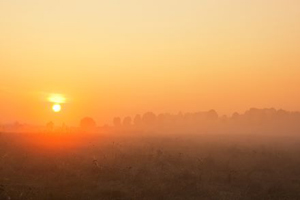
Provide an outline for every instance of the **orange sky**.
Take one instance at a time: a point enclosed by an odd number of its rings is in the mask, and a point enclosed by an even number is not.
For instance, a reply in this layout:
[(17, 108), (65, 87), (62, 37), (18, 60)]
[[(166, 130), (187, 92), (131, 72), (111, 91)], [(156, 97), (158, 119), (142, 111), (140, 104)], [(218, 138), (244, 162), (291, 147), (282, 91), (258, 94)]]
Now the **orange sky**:
[[(250, 1), (230, 0), (154, 0), (150, 1), (128, 0), (99, 1), (95, 0), (67, 0), (63, 1), (53, 0), (17, 0), (15, 1), (0, 1), (0, 72), (1, 76), (0, 95), (0, 122), (17, 121), (38, 124), (44, 124), (50, 120), (64, 121), (69, 124), (77, 125), (82, 117), (89, 116), (94, 117), (100, 125), (110, 121), (113, 116), (133, 115), (147, 111), (161, 112), (196, 111), (214, 108), (222, 114), (229, 114), (235, 111), (241, 112), (251, 107), (272, 107), (290, 110), (300, 110), (300, 0), (254, 0)], [(60, 113), (53, 113), (47, 98), (52, 93), (63, 94), (67, 99)]]

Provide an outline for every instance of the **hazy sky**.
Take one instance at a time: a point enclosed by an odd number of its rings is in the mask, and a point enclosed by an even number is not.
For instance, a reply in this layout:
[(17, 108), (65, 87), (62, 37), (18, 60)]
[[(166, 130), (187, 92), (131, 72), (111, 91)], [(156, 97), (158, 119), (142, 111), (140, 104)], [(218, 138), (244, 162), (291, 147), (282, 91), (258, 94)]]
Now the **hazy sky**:
[[(196, 111), (214, 108), (222, 114), (229, 114), (234, 111), (242, 112), (251, 107), (272, 107), (300, 111), (300, 0), (153, 0), (149, 1), (135, 0), (112, 0), (108, 1), (90, 0), (0, 0), (0, 122), (15, 121), (44, 124), (50, 120), (64, 121), (70, 124), (77, 124), (83, 116), (93, 116), (99, 123), (110, 122), (111, 117), (117, 115), (121, 116), (132, 115), (150, 110), (158, 113), (163, 112)], [(50, 93), (59, 93), (65, 95), (67, 100), (61, 113), (53, 113), (47, 98)]]

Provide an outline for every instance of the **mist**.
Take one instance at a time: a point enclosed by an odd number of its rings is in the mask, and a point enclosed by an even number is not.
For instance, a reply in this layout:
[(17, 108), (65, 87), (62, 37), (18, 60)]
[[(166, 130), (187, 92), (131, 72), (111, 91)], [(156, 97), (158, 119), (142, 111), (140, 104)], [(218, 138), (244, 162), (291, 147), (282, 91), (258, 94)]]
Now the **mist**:
[(215, 110), (191, 113), (165, 114), (155, 114), (151, 112), (124, 118), (114, 117), (110, 125), (97, 126), (96, 121), (89, 117), (83, 118), (77, 127), (70, 127), (66, 125), (58, 126), (49, 121), (45, 126), (32, 126), (19, 123), (1, 126), (0, 154), (1, 164), (0, 176), (1, 186), (0, 198), (5, 199), (250, 199), (299, 199), (300, 181), (299, 177), (300, 129), (300, 113), (277, 110), (273, 108), (261, 109), (252, 108), (242, 114), (235, 113), (231, 116), (219, 116)]

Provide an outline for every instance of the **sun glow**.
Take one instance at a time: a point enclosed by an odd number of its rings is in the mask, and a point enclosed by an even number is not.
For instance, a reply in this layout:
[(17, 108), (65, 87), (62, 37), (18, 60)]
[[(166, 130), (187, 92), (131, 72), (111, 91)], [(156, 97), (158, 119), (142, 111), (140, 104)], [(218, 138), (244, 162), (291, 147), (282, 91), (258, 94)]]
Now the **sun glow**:
[(60, 104), (65, 103), (66, 101), (66, 99), (63, 95), (59, 94), (53, 94), (49, 96), (48, 100), (53, 103)]
[(60, 112), (61, 110), (61, 105), (59, 104), (54, 104), (52, 108), (54, 112)]

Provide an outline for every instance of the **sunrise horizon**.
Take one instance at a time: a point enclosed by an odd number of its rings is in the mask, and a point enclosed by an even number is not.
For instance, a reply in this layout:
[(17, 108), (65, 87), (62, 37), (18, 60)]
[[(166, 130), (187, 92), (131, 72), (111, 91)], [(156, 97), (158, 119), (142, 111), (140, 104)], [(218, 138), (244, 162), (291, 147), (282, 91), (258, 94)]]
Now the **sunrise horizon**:
[(0, 200), (220, 200), (300, 200), (300, 7), (300, 0), (113, 0), (107, 1), (87, 0), (0, 0)]
[(229, 114), (235, 112), (242, 112), (252, 107), (272, 107), (290, 110), (300, 110), (299, 75), (300, 56), (298, 51), (300, 30), (298, 25), (300, 21), (299, 2), (275, 0), (271, 2), (267, 0), (246, 2), (217, 0), (213, 2), (190, 0), (186, 2), (165, 0), (151, 2), (130, 0), (126, 3), (122, 1), (111, 2), (83, 1), (79, 0), (62, 2), (52, 1), (38, 2), (34, 0), (25, 1), (19, 0), (15, 2), (4, 1), (0, 2), (0, 29), (2, 33), (0, 37), (1, 72), (0, 101), (0, 122), (17, 120), (40, 124), (54, 116), (48, 97), (54, 94), (61, 94), (67, 100), (61, 108), (60, 116), (68, 123), (74, 123), (83, 116), (91, 116), (101, 121), (107, 121), (117, 115), (124, 116), (149, 110), (156, 113), (216, 109), (222, 114)]
[(123, 115), (118, 115), (114, 116), (107, 121), (101, 121), (91, 116), (87, 115), (81, 117), (81, 118), (77, 119), (77, 123), (69, 124), (59, 118), (60, 112), (63, 112), (63, 106), (60, 106), (60, 104), (54, 103), (51, 108), (53, 113), (55, 116), (51, 119), (48, 120), (41, 124), (37, 124), (25, 122), (18, 120), (14, 120), (0, 123), (0, 126), (8, 126), (16, 124), (18, 126), (26, 125), (27, 126), (40, 126), (38, 127), (46, 126), (49, 122), (53, 122), (55, 126), (60, 127), (60, 126), (79, 127), (82, 120), (86, 118), (92, 119), (98, 127), (108, 127), (114, 125), (114, 119), (120, 119), (120, 126), (124, 121), (124, 119), (129, 118), (130, 120), (130, 124), (134, 125), (134, 119), (138, 116), (142, 118), (147, 114), (152, 113), (157, 119), (161, 116), (183, 116), (196, 114), (203, 113), (213, 112), (217, 115), (217, 119), (232, 119), (236, 115), (244, 115), (250, 112), (255, 110), (261, 112), (266, 111), (270, 111), (274, 113), (278, 113), (293, 114), (300, 114), (300, 110), (286, 110), (281, 108), (267, 107), (263, 108), (251, 107), (242, 112), (233, 112), (229, 114), (223, 114), (218, 112), (218, 110), (213, 109), (193, 111), (188, 111), (186, 112), (180, 111), (172, 113), (173, 112), (168, 112), (156, 113), (148, 110), (140, 113), (131, 114)]

